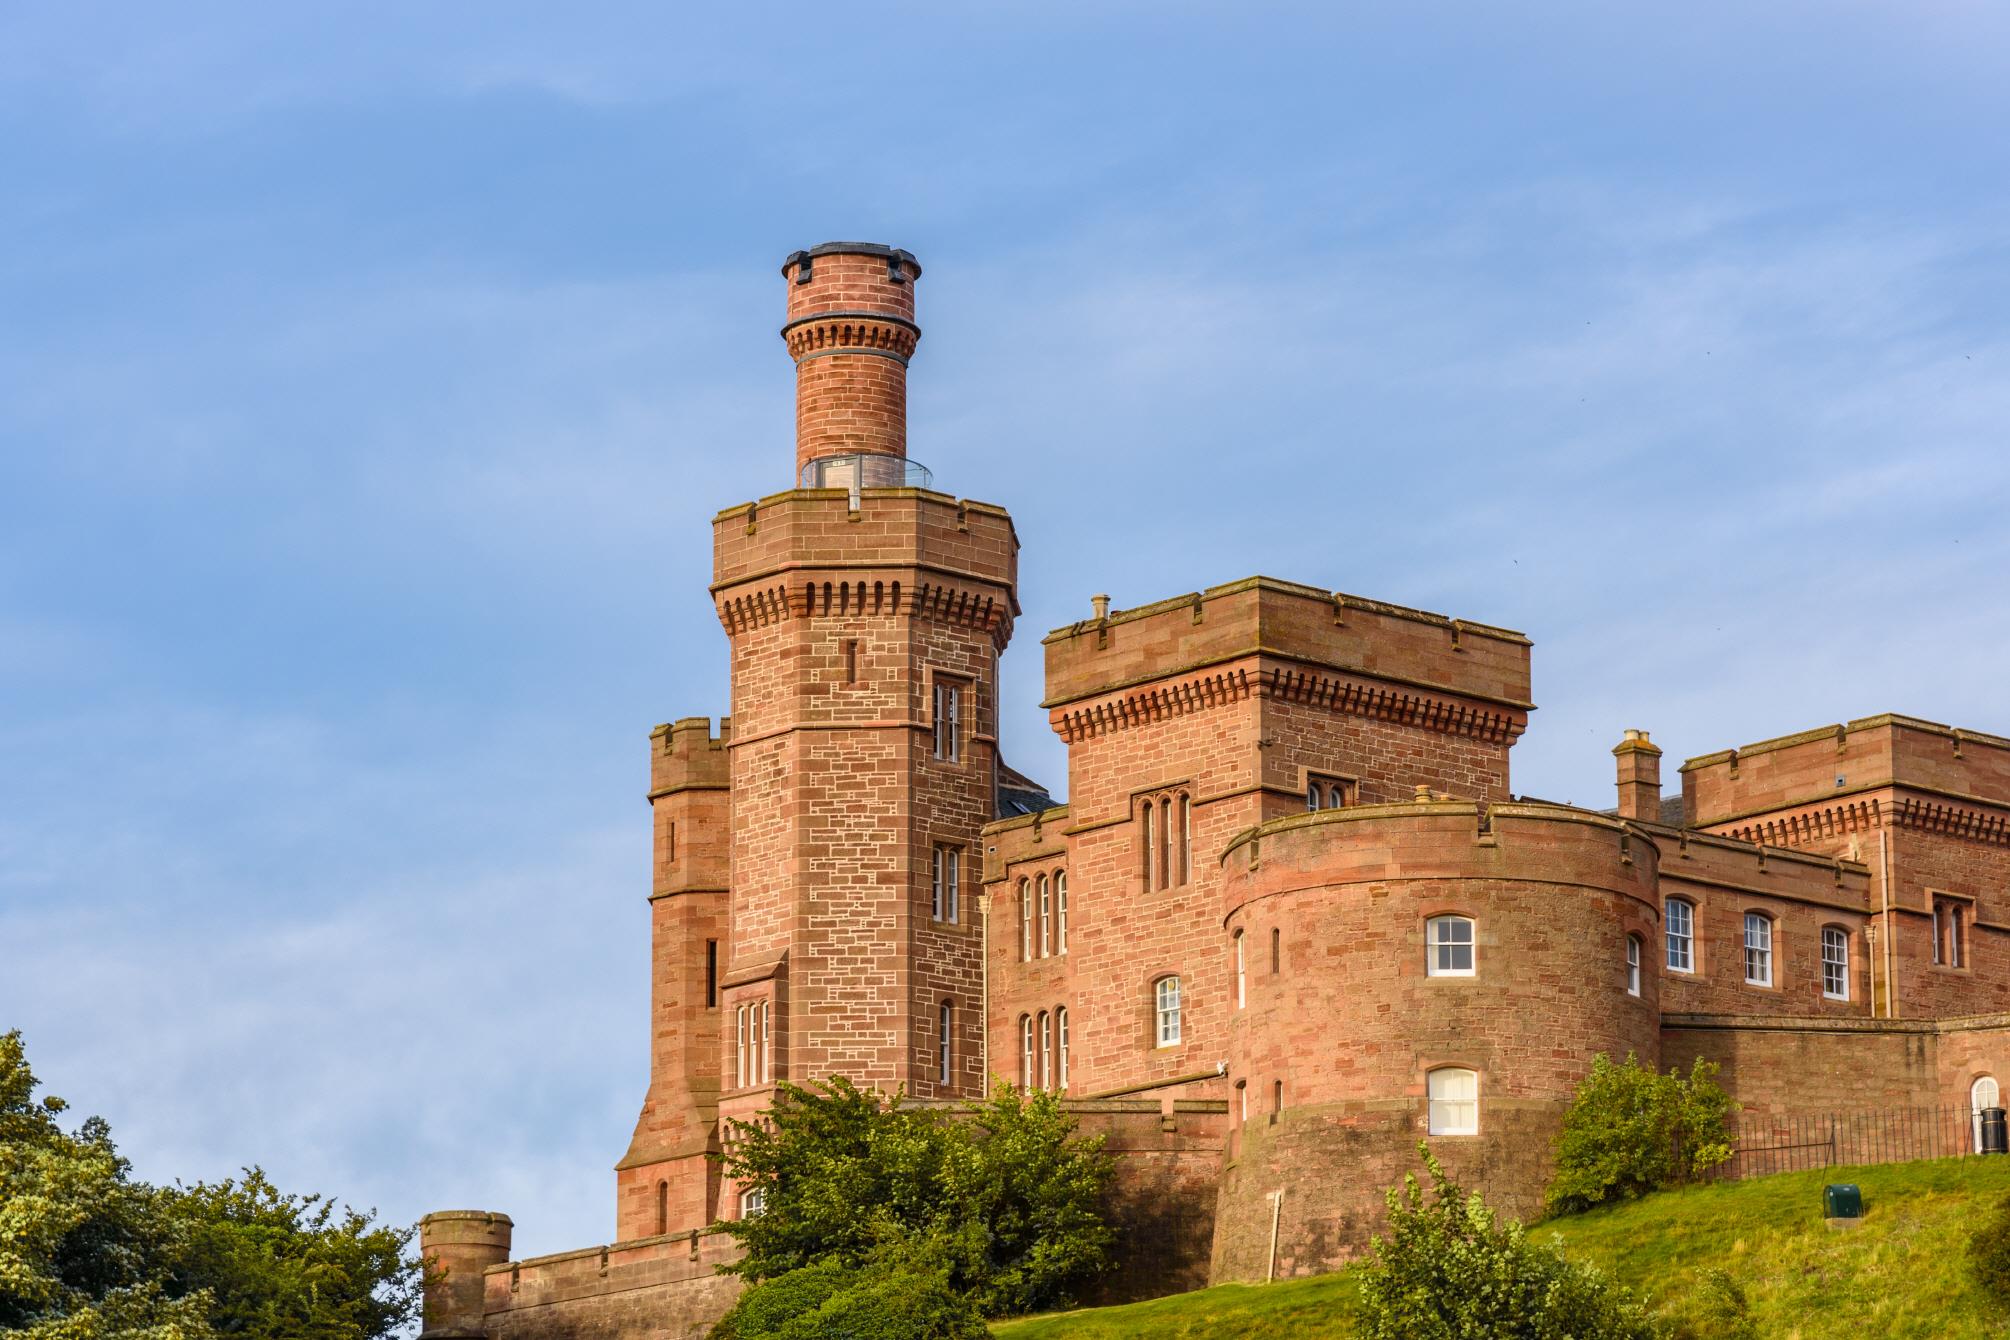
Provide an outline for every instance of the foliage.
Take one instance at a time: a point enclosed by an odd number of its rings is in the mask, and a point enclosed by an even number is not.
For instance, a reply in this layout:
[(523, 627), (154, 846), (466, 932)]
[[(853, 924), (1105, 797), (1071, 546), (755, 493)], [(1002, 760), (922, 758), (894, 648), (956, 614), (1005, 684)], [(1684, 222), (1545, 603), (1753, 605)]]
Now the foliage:
[(1568, 1261), (1554, 1249), (1530, 1243), (1519, 1223), (1502, 1225), (1478, 1195), (1466, 1192), (1448, 1178), (1425, 1144), (1419, 1145), (1433, 1187), (1428, 1202), (1413, 1173), (1388, 1193), (1389, 1234), (1375, 1238), (1371, 1258), (1360, 1270), (1359, 1334), (1366, 1340), (1652, 1340), (1658, 1332), (1628, 1293), (1596, 1269)]
[(988, 1313), (1003, 1314), (1066, 1303), (1074, 1285), (1107, 1266), (1111, 1237), (1099, 1210), (1111, 1169), (1099, 1138), (1081, 1138), (1052, 1093), (1024, 1094), (1007, 1084), (973, 1113), (956, 1115), (911, 1106), (838, 1079), (805, 1087), (783, 1083), (764, 1123), (735, 1123), (724, 1164), (728, 1176), (764, 1193), (763, 1213), (723, 1225), (746, 1248), (744, 1257), (729, 1269), (752, 1281), (767, 1281), (828, 1261), (854, 1271), (904, 1244), (926, 1240), (950, 1287)]
[(1614, 1064), (1604, 1053), (1594, 1056), (1590, 1073), (1579, 1086), (1556, 1144), (1556, 1174), (1546, 1197), (1551, 1211), (1569, 1214), (1615, 1200), (1626, 1200), (1693, 1180), (1731, 1156), (1725, 1123), (1732, 1110), (1731, 1099), (1715, 1081), (1717, 1066), (1698, 1057), (1686, 1079), (1673, 1069), (1665, 1076), (1630, 1053), (1623, 1064)]
[(1967, 1244), (1966, 1257), (1970, 1275), (1981, 1287), (1998, 1300), (2010, 1303), (2010, 1195), (1997, 1202), (1989, 1213), (1982, 1216)]
[(946, 1267), (925, 1250), (925, 1240), (912, 1239), (895, 1244), (861, 1265), (851, 1265), (832, 1257), (752, 1286), (712, 1333), (714, 1340), (984, 1340), (988, 1333), (972, 1300), (950, 1287)]
[(159, 1189), (133, 1179), (101, 1119), (89, 1118), (70, 1134), (57, 1119), (68, 1107), (60, 1098), (33, 1096), (37, 1087), (18, 1031), (0, 1036), (0, 1329), (40, 1340), (211, 1340), (225, 1336), (314, 1340), (378, 1340), (400, 1332), (417, 1314), (419, 1263), (407, 1255), (413, 1232), (374, 1225), (370, 1217), (312, 1196), (285, 1196), (254, 1168), (240, 1180)]
[(1752, 1317), (1748, 1292), (1733, 1276), (1720, 1269), (1706, 1269), (1699, 1273), (1696, 1287), (1677, 1315), (1673, 1332), (1674, 1340), (1759, 1340), (1759, 1333)]

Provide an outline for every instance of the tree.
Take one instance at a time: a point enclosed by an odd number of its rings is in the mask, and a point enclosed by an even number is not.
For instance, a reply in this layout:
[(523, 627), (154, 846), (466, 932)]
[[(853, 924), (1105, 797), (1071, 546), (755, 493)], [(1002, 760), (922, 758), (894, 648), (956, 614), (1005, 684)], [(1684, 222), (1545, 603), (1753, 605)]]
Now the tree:
[(1725, 1123), (1734, 1105), (1715, 1079), (1717, 1065), (1697, 1057), (1686, 1079), (1673, 1069), (1665, 1076), (1630, 1054), (1617, 1066), (1605, 1054), (1594, 1055), (1591, 1072), (1580, 1085), (1556, 1143), (1556, 1174), (1546, 1198), (1552, 1212), (1577, 1212), (1608, 1201), (1628, 1199), (1694, 1179), (1731, 1156)]
[(1556, 1250), (1529, 1242), (1520, 1223), (1502, 1224), (1477, 1194), (1467, 1193), (1448, 1178), (1425, 1144), (1418, 1145), (1433, 1188), (1428, 1202), (1414, 1174), (1387, 1193), (1389, 1233), (1374, 1240), (1370, 1259), (1361, 1269), (1357, 1318), (1361, 1340), (1653, 1340), (1658, 1331), (1631, 1296), (1597, 1270), (1565, 1260)]
[(132, 1178), (102, 1119), (87, 1118), (72, 1135), (57, 1120), (68, 1105), (51, 1095), (39, 1098), (19, 1032), (0, 1035), (0, 1331), (21, 1331), (35, 1340), (213, 1340), (222, 1335), (277, 1340), (384, 1340), (416, 1318), (421, 1266), (409, 1251), (414, 1231), (376, 1225), (371, 1217), (319, 1197), (284, 1195), (256, 1168), (218, 1184), (157, 1188)]
[(1112, 1168), (1098, 1138), (1080, 1138), (1053, 1094), (1026, 1094), (1007, 1084), (971, 1113), (916, 1108), (839, 1078), (807, 1086), (784, 1083), (763, 1123), (735, 1122), (724, 1160), (726, 1175), (762, 1195), (763, 1212), (723, 1225), (746, 1248), (742, 1260), (726, 1268), (754, 1282), (774, 1280), (815, 1265), (857, 1272), (926, 1241), (928, 1260), (939, 1263), (948, 1287), (992, 1315), (1063, 1304), (1076, 1284), (1107, 1267), (1112, 1235), (1099, 1209)]

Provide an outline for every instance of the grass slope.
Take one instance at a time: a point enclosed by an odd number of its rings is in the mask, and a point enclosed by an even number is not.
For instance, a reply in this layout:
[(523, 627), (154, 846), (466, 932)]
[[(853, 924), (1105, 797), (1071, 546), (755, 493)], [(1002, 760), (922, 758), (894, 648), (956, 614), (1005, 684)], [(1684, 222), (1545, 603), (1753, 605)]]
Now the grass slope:
[[(1721, 1269), (1746, 1289), (1759, 1335), (1775, 1340), (1961, 1340), (2010, 1334), (2010, 1311), (1995, 1306), (1969, 1282), (1964, 1252), (1976, 1224), (2010, 1192), (2010, 1158), (1947, 1160), (1799, 1173), (1662, 1193), (1634, 1203), (1540, 1225), (1531, 1236), (1616, 1275), (1669, 1321), (1678, 1320), (1692, 1303), (1702, 1272)], [(1349, 1318), (1355, 1289), (1349, 1272), (1264, 1286), (1228, 1285), (1135, 1305), (1055, 1314), (995, 1324), (1000, 1340), (1105, 1340), (1146, 1335), (1167, 1340), (1242, 1340), (1246, 1337), (1290, 1336), (1297, 1340), (1346, 1340), (1355, 1334)], [(1820, 1192), (1824, 1182), (1853, 1182), (1863, 1187), (1866, 1215), (1858, 1228), (1832, 1231), (1821, 1217)]]

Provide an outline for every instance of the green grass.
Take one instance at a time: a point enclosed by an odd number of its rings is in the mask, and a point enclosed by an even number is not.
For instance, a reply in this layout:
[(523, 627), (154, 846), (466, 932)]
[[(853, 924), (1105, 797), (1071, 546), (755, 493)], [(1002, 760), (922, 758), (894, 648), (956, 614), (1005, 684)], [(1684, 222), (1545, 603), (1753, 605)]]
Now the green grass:
[[(1571, 1258), (1597, 1264), (1634, 1290), (1665, 1319), (1673, 1321), (1691, 1304), (1702, 1272), (1721, 1269), (1746, 1289), (1759, 1334), (1773, 1340), (1963, 1340), (2010, 1335), (2010, 1311), (1991, 1303), (1969, 1280), (1965, 1252), (1974, 1227), (2010, 1192), (2010, 1159), (1962, 1159), (1801, 1173), (1666, 1192), (1638, 1202), (1540, 1225), (1531, 1231), (1536, 1241), (1555, 1242)], [(1245, 1337), (1291, 1336), (1296, 1340), (1345, 1340), (1352, 1335), (1353, 1279), (1345, 1273), (1267, 1285), (1229, 1285), (1134, 1305), (1046, 1315), (993, 1325), (1000, 1340), (1107, 1340), (1141, 1335), (1179, 1340), (1241, 1340)], [(1854, 1230), (1830, 1230), (1821, 1216), (1820, 1189), (1831, 1181), (1854, 1181), (1864, 1189), (1865, 1218)]]

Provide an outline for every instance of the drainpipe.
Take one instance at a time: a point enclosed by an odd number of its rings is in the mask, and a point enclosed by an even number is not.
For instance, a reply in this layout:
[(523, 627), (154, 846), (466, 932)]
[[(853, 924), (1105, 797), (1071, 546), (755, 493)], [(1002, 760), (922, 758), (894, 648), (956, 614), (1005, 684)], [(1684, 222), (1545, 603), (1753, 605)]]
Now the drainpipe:
[(1279, 1189), (1269, 1194), (1273, 1207), (1273, 1212), (1266, 1269), (1266, 1283), (1274, 1282), (1280, 1216), (1283, 1191)]
[(1884, 937), (1883, 951), (1885, 958), (1886, 988), (1886, 1018), (1897, 1018), (1897, 982), (1893, 969), (1893, 941), (1895, 937), (1894, 924), (1891, 915), (1891, 866), (1888, 840), (1889, 828), (1881, 828), (1879, 833)]
[[(978, 1021), (980, 1026), (979, 1047), (980, 1069), (980, 1101), (990, 1095), (990, 1073), (988, 1061), (989, 1019), (988, 967), (989, 959), (989, 897), (985, 892), (980, 870), (978, 909), (980, 914), (980, 999)], [(990, 852), (980, 852), (980, 865), (986, 861)]]

